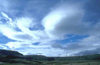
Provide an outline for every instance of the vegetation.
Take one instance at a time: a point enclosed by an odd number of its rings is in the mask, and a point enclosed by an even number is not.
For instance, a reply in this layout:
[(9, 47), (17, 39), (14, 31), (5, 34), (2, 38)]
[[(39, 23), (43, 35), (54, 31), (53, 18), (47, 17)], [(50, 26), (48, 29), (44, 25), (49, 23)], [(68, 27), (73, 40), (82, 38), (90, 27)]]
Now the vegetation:
[(48, 57), (40, 55), (23, 55), (18, 52), (14, 51), (6, 50), (0, 50), (0, 65), (100, 65), (100, 54), (91, 55), (81, 56), (66, 57)]

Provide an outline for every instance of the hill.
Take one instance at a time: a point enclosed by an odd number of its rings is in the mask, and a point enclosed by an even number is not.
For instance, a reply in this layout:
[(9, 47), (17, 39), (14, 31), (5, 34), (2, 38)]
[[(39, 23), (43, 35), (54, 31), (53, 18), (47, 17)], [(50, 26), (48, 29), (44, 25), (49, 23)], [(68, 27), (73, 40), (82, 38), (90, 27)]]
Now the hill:
[(0, 65), (72, 65), (76, 64), (77, 65), (96, 65), (100, 64), (99, 60), (100, 62), (100, 54), (88, 55), (82, 56), (78, 56), (64, 57), (48, 57), (41, 55), (24, 55), (16, 51), (6, 50), (0, 50)]

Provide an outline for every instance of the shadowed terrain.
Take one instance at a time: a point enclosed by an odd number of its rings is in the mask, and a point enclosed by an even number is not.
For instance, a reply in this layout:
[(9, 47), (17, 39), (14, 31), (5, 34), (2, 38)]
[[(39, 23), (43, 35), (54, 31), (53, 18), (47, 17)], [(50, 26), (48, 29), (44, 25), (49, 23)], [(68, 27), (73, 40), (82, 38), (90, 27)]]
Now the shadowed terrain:
[(48, 57), (40, 55), (24, 55), (16, 51), (6, 50), (0, 50), (0, 65), (100, 65), (100, 61), (99, 63), (100, 59), (100, 54), (88, 55), (82, 56), (78, 56), (64, 57)]

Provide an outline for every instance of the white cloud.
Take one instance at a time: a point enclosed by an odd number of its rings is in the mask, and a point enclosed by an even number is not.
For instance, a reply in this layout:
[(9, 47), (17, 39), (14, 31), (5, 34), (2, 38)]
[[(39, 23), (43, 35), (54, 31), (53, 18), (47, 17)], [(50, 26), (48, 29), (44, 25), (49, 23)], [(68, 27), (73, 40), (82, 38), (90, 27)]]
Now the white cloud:
[(9, 18), (9, 16), (3, 12), (0, 13), (4, 16), (3, 17), (7, 18), (11, 23), (12, 20), (13, 19)]
[[(33, 26), (37, 24), (34, 22), (35, 21), (31, 19), (33, 18), (23, 17), (22, 18), (18, 18), (12, 21), (4, 23), (6, 24), (1, 23), (0, 26), (0, 32), (7, 37), (14, 40), (21, 41), (29, 41), (40, 42), (40, 38), (45, 38), (46, 39), (47, 38), (46, 34), (44, 35), (45, 32), (41, 30), (37, 30), (33, 31), (28, 28), (31, 27), (35, 27)], [(8, 14), (3, 13), (5, 17), (10, 18), (8, 19), (12, 19), (6, 15)], [(14, 28), (17, 28), (21, 30), (22, 31), (18, 31)], [(10, 23), (12, 24), (9, 24)], [(37, 35), (37, 33), (38, 33), (38, 34)], [(42, 41), (42, 40), (41, 39), (41, 41)]]
[[(19, 51), (24, 54), (26, 55), (27, 54), (39, 54), (47, 56), (65, 56), (67, 55), (63, 53), (65, 53), (64, 50), (60, 49), (58, 49), (51, 47), (47, 45), (45, 46), (35, 46), (30, 48), (29, 46), (26, 50), (26, 47), (23, 51), (23, 48), (18, 50)], [(29, 53), (32, 52), (34, 53)], [(32, 45), (31, 44), (31, 46), (32, 46)], [(56, 50), (56, 51), (55, 52), (55, 50)], [(27, 52), (26, 53), (26, 51), (27, 51)]]
[[(31, 30), (28, 28), (35, 28), (33, 27), (38, 26), (36, 20), (34, 18), (30, 17), (21, 17), (13, 19), (9, 17), (6, 13), (2, 12), (1, 11), (1, 15), (9, 20), (9, 21), (4, 24), (2, 23), (0, 23), (0, 33), (1, 33), (7, 37), (13, 40), (15, 40), (15, 42), (9, 42), (3, 46), (1, 44), (1, 47), (5, 48), (9, 47), (9, 49), (16, 50), (24, 54), (36, 54), (40, 53), (47, 56), (57, 56), (62, 55), (60, 56), (70, 55), (74, 55), (79, 53), (83, 51), (89, 50), (93, 50), (99, 48), (100, 44), (99, 46), (99, 27), (100, 23), (95, 24), (97, 25), (92, 26), (88, 23), (82, 21), (84, 14), (85, 13), (83, 8), (81, 8), (81, 5), (73, 4), (67, 4), (61, 5), (60, 3), (60, 6), (56, 6), (55, 8), (51, 8), (53, 9), (43, 18), (42, 23), (40, 21), (40, 24), (42, 24), (44, 28), (45, 29), (39, 30)], [(76, 43), (73, 43), (65, 44), (65, 47), (64, 44), (58, 45), (55, 44), (54, 41), (57, 40), (65, 39), (66, 34), (74, 34), (85, 35), (89, 35), (89, 37), (82, 39)], [(34, 43), (41, 43), (38, 45), (33, 45), (31, 44), (36, 44)], [(17, 31), (16, 29), (17, 28), (21, 31)], [(14, 9), (14, 15), (16, 14)], [(54, 46), (51, 45), (56, 45), (56, 47)]]
[(6, 45), (1, 43), (0, 44), (0, 49), (8, 49)]
[[(31, 41), (30, 43), (28, 42), (10, 42), (6, 44), (7, 48), (8, 46), (10, 50), (14, 50), (19, 51), (19, 52), (25, 54), (23, 55), (32, 54), (39, 54), (47, 56), (66, 56), (65, 52), (63, 51), (65, 50), (54, 48), (50, 45), (32, 45)], [(55, 52), (55, 50), (56, 50), (56, 51)], [(53, 53), (53, 54), (52, 55), (52, 53)], [(64, 53), (64, 54), (63, 55), (63, 53)]]
[(55, 10), (52, 11), (44, 18), (42, 23), (44, 27), (46, 32), (49, 36), (53, 38), (53, 37), (57, 37), (58, 38), (66, 34), (68, 34), (73, 33), (71, 34), (76, 33), (80, 32), (78, 31), (84, 28), (80, 27), (84, 25), (82, 24), (81, 20), (83, 16), (84, 12), (78, 5), (69, 4), (71, 5), (63, 5), (59, 7), (53, 9)]
[[(19, 32), (15, 31), (12, 27), (10, 27), (7, 25), (5, 25), (1, 24), (0, 27), (0, 32), (7, 37), (14, 40), (21, 41), (30, 41), (28, 39), (24, 40), (26, 39), (15, 37), (18, 35), (24, 35), (29, 36), (23, 32)], [(31, 37), (30, 35), (29, 37)]]
[(15, 50), (14, 49), (22, 47), (22, 45), (21, 47), (22, 42), (9, 42), (5, 45), (8, 46), (11, 50)]
[[(83, 56), (86, 52), (87, 54), (87, 50), (89, 53), (89, 51), (93, 53), (92, 54), (94, 53), (95, 55), (96, 49), (98, 49), (99, 49), (100, 45), (100, 40), (99, 42), (100, 36), (95, 36), (97, 35), (93, 36), (95, 35), (91, 36), (93, 35), (90, 36), (85, 38), (80, 40), (81, 41), (75, 42), (73, 42), (65, 44), (54, 44), (53, 46), (54, 48), (58, 48), (66, 51), (66, 55), (69, 55), (67, 56), (72, 55), (79, 55), (84, 52)], [(97, 52), (99, 52), (100, 54), (99, 50), (97, 50)]]
[[(98, 49), (100, 45), (99, 42), (99, 38), (100, 40), (99, 35), (100, 35), (99, 32), (100, 32), (99, 29), (99, 25), (100, 23), (99, 23), (92, 25), (91, 22), (83, 22), (83, 20), (82, 20), (84, 16), (85, 11), (80, 7), (79, 7), (76, 5), (73, 6), (72, 4), (68, 5), (66, 7), (62, 6), (61, 6), (57, 8), (56, 8), (52, 11), (44, 18), (42, 23), (44, 27), (46, 32), (50, 37), (51, 38), (57, 39), (57, 38), (61, 40), (63, 36), (64, 37), (67, 34), (72, 34), (76, 35), (74, 34), (81, 35), (88, 35), (90, 36), (84, 39), (81, 39), (80, 41), (73, 43), (66, 44), (64, 47), (63, 44), (59, 46), (58, 44), (58, 48), (62, 48), (61, 49), (66, 51), (67, 55), (74, 55), (84, 51), (91, 51), (95, 49)], [(57, 47), (56, 45), (55, 49)], [(53, 45), (55, 45), (54, 43)]]

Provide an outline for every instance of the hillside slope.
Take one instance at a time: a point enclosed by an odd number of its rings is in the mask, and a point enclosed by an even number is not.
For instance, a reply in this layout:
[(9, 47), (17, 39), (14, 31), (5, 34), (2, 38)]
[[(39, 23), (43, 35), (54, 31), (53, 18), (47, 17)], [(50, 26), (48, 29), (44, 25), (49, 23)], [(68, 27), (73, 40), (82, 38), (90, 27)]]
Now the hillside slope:
[(100, 62), (100, 54), (89, 55), (83, 56), (78, 56), (64, 57), (48, 57), (40, 55), (24, 55), (16, 51), (6, 50), (0, 50), (0, 65), (75, 65), (73, 64), (78, 65), (96, 65), (100, 64), (99, 60)]

